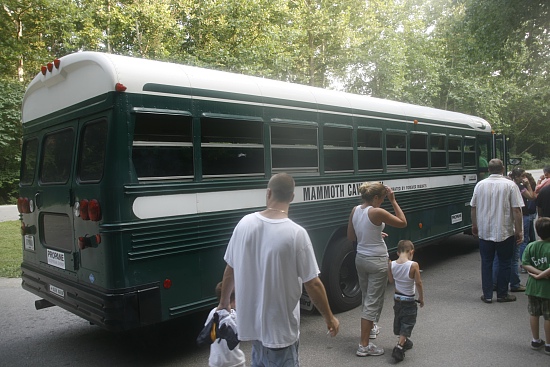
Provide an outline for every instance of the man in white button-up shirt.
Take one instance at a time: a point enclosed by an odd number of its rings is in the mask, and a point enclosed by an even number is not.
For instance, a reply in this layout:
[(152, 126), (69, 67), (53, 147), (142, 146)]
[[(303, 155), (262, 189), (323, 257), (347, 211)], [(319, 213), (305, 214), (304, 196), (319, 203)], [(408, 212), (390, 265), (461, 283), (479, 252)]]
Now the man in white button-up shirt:
[(508, 294), (508, 286), (510, 279), (512, 258), (514, 253), (514, 246), (520, 245), (523, 240), (523, 225), (521, 208), (524, 204), (521, 194), (516, 184), (511, 180), (503, 176), (504, 168), (501, 159), (492, 159), (488, 165), (489, 177), (477, 183), (471, 202), (472, 230), (473, 234), (479, 237), (479, 245), (482, 264), (482, 284), (483, 294), (480, 299), (486, 303), (492, 303), (493, 285), (492, 273), (493, 261), (496, 253), (499, 259), (499, 268), (497, 280), (497, 302), (515, 302), (516, 297)]

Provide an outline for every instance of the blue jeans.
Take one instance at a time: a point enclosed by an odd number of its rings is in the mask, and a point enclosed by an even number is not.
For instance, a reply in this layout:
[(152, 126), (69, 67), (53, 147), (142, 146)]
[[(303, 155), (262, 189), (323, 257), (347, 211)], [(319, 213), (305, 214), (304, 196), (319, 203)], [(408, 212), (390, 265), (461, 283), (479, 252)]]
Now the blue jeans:
[(417, 317), (417, 309), (418, 307), (415, 301), (404, 301), (394, 300), (394, 316), (393, 331), (395, 335), (401, 336), (410, 337), (413, 329), (416, 323)]
[(298, 354), (299, 341), (287, 347), (281, 348), (268, 348), (263, 346), (261, 342), (256, 340), (252, 342), (252, 356), (251, 367), (271, 367), (275, 366), (280, 367), (299, 367), (299, 352)]
[[(523, 228), (524, 238), (522, 244), (515, 246), (514, 255), (512, 259), (511, 269), (510, 284), (510, 289), (517, 289), (521, 284), (519, 274), (519, 266), (522, 262), (522, 258), (523, 252), (530, 241), (530, 237), (529, 233), (531, 222), (531, 217), (528, 215), (523, 216)], [(493, 265), (493, 284), (496, 284), (498, 273), (498, 256), (496, 256)]]
[(536, 216), (535, 214), (531, 214), (527, 216), (523, 216), (524, 241), (520, 246), (519, 259), (520, 264), (522, 263), (522, 259), (523, 253), (528, 244), (533, 241), (535, 241), (531, 239), (531, 233), (530, 233), (533, 222)]
[[(521, 245), (514, 245), (514, 250), (511, 265), (510, 281), (509, 281), (511, 289), (516, 289), (521, 285), (520, 282), (519, 272), (520, 256)], [(494, 256), (493, 267), (493, 284), (496, 285), (498, 276), (499, 268), (499, 258), (498, 254)]]
[(497, 298), (505, 298), (508, 294), (508, 285), (510, 281), (512, 258), (514, 257), (515, 243), (515, 237), (512, 236), (501, 242), (486, 241), (480, 238), (479, 243), (481, 262), (482, 283), (483, 295), (485, 299), (492, 299), (493, 291), (493, 265), (496, 253), (499, 259), (497, 281)]

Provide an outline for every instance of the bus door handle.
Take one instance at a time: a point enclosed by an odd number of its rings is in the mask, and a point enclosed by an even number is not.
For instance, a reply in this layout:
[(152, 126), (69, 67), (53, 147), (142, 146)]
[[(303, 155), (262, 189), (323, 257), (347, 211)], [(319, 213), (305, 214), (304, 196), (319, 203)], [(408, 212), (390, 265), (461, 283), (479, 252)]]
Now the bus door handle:
[(37, 209), (40, 209), (41, 205), (42, 207), (41, 198), (41, 191), (37, 191), (35, 195), (35, 205)]

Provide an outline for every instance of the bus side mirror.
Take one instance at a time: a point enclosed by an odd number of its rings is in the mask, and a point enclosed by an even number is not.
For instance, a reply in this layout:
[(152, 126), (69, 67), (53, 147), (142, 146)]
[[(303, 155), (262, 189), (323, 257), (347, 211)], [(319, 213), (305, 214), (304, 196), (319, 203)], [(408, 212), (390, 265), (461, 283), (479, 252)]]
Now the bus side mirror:
[(520, 164), (521, 164), (522, 160), (522, 158), (509, 158), (508, 163), (508, 164), (516, 166)]

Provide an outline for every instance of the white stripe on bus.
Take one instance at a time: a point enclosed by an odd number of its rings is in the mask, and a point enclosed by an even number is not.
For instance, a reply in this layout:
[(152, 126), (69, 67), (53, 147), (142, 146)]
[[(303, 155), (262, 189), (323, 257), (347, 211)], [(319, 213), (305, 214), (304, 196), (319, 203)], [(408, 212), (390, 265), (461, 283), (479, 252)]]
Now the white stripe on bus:
[[(133, 204), (133, 212), (139, 219), (148, 219), (205, 213), (210, 213), (260, 207), (265, 206), (267, 192), (263, 189), (220, 191), (201, 193), (149, 196), (137, 197)], [(359, 196), (359, 187), (362, 182), (345, 182), (322, 185), (300, 186), (295, 187), (295, 197), (293, 203), (313, 202), (351, 198)], [(477, 180), (476, 174), (412, 178), (381, 181), (386, 185), (390, 187), (396, 192), (404, 192), (470, 184), (475, 184)]]

